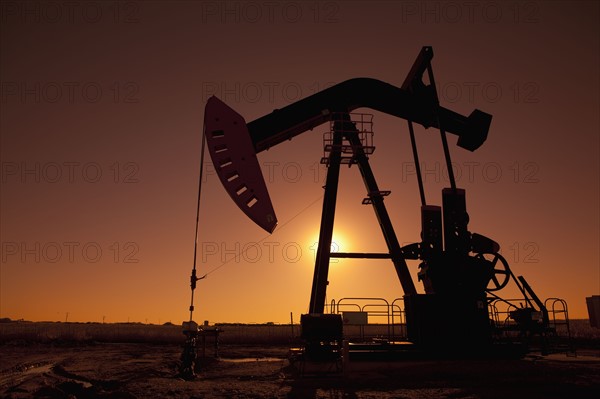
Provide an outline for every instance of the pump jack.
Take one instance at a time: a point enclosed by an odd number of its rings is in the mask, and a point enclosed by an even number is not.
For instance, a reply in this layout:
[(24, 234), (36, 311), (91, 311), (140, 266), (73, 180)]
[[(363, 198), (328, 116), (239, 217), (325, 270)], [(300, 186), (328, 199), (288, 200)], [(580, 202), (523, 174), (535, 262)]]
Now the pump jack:
[[(256, 155), (261, 152), (327, 122), (331, 125), (331, 133), (325, 143), (326, 154), (320, 162), (327, 164), (327, 171), (318, 246), (308, 313), (301, 317), (302, 335), (305, 340), (307, 353), (321, 354), (330, 350), (332, 343), (339, 344), (342, 338), (342, 318), (336, 314), (325, 314), (325, 302), (330, 258), (335, 257), (358, 258), (389, 258), (392, 262), (404, 293), (408, 340), (424, 351), (449, 349), (479, 351), (490, 346), (495, 332), (488, 309), (489, 299), (488, 294), (504, 287), (512, 275), (507, 263), (498, 252), (500, 248), (496, 242), (482, 235), (469, 232), (465, 190), (457, 187), (454, 179), (446, 133), (458, 136), (457, 145), (470, 151), (478, 149), (486, 140), (492, 116), (476, 109), (467, 117), (440, 106), (432, 66), (433, 51), (431, 47), (423, 47), (400, 88), (378, 80), (366, 78), (350, 79), (247, 123), (243, 117), (216, 97), (211, 97), (206, 104), (204, 124), (207, 145), (218, 175), (224, 187), (238, 207), (254, 222), (271, 234), (275, 228), (277, 220)], [(379, 189), (368, 159), (375, 148), (368, 143), (351, 112), (360, 107), (370, 108), (407, 120), (410, 134), (421, 199), (421, 242), (401, 247), (383, 200), (391, 192)], [(342, 164), (357, 165), (368, 193), (362, 204), (372, 205), (388, 249), (388, 253), (331, 253), (331, 247), (340, 168)], [(428, 204), (425, 197), (413, 127), (413, 123), (439, 129), (451, 187), (442, 190), (442, 207)], [(406, 263), (407, 259), (420, 260), (418, 277), (424, 286), (425, 294), (418, 294)], [(519, 286), (526, 297), (537, 298), (524, 279)], [(547, 325), (548, 317), (543, 303), (537, 299), (536, 304), (545, 315), (543, 322)], [(439, 328), (451, 325), (453, 329)]]

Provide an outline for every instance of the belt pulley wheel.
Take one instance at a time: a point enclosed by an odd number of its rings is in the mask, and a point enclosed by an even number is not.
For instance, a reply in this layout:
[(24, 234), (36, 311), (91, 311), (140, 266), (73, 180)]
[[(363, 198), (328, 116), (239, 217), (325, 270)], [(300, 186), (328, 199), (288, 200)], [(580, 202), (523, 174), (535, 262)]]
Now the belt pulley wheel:
[(508, 263), (504, 257), (497, 253), (492, 254), (482, 253), (476, 256), (477, 258), (482, 259), (490, 264), (491, 274), (486, 290), (490, 292), (499, 290), (503, 288), (508, 284), (511, 273)]

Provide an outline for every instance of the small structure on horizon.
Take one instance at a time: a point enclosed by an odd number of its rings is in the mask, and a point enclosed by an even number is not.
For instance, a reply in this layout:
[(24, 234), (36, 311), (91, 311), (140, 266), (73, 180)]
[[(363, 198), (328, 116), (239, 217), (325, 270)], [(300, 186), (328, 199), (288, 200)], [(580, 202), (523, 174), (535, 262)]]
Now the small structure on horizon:
[(600, 328), (600, 295), (594, 295), (590, 297), (586, 297), (586, 301), (590, 323), (591, 327)]

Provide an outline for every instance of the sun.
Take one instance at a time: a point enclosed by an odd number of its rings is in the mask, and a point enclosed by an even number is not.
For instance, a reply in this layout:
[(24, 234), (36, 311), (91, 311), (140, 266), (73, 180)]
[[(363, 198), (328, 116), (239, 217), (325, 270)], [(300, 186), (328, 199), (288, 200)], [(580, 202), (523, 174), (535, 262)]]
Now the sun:
[(333, 252), (349, 252), (350, 250), (349, 245), (350, 247), (349, 241), (344, 233), (334, 232), (332, 239), (331, 250)]
[[(342, 232), (334, 231), (332, 239), (331, 248), (331, 253), (340, 252), (351, 252), (350, 241), (347, 235)], [(309, 250), (314, 252), (315, 255), (318, 247), (319, 239), (319, 231), (312, 233), (308, 241)]]

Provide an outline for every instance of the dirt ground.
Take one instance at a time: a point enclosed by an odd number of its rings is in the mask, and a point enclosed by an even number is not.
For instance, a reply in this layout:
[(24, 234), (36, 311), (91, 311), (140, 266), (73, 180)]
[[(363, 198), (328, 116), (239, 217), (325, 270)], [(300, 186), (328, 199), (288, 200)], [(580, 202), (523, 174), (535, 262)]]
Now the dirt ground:
[(222, 348), (220, 360), (206, 359), (196, 380), (189, 382), (177, 377), (177, 369), (181, 349), (178, 345), (111, 344), (60, 345), (54, 344), (0, 344), (0, 397), (5, 398), (247, 398), (519, 398), (597, 398), (600, 391), (600, 358), (598, 352), (578, 353), (577, 357), (553, 355), (547, 357), (531, 356), (518, 360), (501, 360), (387, 361), (377, 362), (351, 361), (346, 373), (302, 375), (287, 359), (288, 347), (226, 346)]

